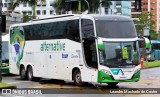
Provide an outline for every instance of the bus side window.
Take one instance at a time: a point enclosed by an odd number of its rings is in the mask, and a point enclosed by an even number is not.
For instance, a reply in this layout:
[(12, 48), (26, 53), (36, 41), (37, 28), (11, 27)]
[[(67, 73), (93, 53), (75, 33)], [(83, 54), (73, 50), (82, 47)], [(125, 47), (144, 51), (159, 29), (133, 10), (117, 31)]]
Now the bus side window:
[(66, 21), (68, 22), (67, 25), (65, 32), (66, 30), (66, 36), (67, 38), (77, 42), (80, 42), (80, 38), (79, 27), (79, 21), (77, 20), (69, 20), (71, 21)]
[[(61, 21), (49, 23), (36, 24), (27, 26), (24, 26), (24, 31), (25, 29), (26, 34), (25, 36), (26, 40), (33, 40), (48, 39), (62, 39), (66, 38), (77, 42), (80, 42), (79, 26), (79, 20), (69, 20), (67, 21)], [(37, 32), (39, 33), (36, 33)]]

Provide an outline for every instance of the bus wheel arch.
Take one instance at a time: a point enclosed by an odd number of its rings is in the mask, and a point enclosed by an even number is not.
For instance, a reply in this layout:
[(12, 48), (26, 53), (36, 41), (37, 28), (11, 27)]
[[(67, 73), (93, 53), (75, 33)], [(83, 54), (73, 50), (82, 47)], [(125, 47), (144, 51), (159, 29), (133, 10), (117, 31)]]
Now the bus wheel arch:
[(83, 83), (81, 79), (82, 78), (81, 76), (81, 72), (79, 68), (75, 67), (74, 69), (73, 67), (72, 74), (72, 79), (76, 85), (81, 86), (82, 86), (84, 85), (84, 81)]
[(33, 69), (31, 65), (28, 65), (27, 68), (27, 79), (31, 81), (33, 80)]
[(20, 78), (23, 80), (27, 79), (26, 78), (26, 72), (25, 68), (23, 64), (21, 64), (20, 67), (20, 72), (19, 70), (20, 74)]

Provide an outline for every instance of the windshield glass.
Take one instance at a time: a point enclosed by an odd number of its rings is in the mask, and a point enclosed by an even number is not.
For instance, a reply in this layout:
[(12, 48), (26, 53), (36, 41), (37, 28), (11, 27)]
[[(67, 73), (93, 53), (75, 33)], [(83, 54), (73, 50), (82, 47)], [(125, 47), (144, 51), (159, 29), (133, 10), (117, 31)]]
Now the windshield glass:
[(135, 27), (132, 21), (114, 21), (100, 20), (96, 20), (96, 32), (98, 37), (109, 38), (133, 38), (137, 37), (137, 36), (136, 32)]
[(155, 50), (160, 50), (160, 43), (153, 43), (152, 45), (152, 49)]
[(1, 54), (2, 58), (2, 62), (5, 62), (3, 61), (9, 60), (9, 54), (8, 50), (9, 52), (8, 47), (8, 42), (6, 41), (4, 42), (2, 42), (2, 53)]
[(115, 68), (122, 67), (131, 67), (135, 65), (138, 65), (140, 61), (139, 57), (138, 42), (104, 42), (104, 50), (98, 52), (100, 52), (100, 64), (103, 65), (110, 67), (117, 67)]

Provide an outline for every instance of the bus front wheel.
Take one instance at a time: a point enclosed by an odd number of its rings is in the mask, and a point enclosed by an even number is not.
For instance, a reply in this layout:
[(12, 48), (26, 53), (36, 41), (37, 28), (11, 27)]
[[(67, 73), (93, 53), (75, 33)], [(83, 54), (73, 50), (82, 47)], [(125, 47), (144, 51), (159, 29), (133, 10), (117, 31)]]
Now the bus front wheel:
[(84, 84), (81, 79), (81, 75), (80, 70), (76, 70), (73, 74), (73, 79), (75, 84), (79, 86), (83, 86)]
[(110, 87), (114, 87), (119, 83), (117, 82), (110, 82), (106, 84), (110, 85), (108, 86)]
[(31, 65), (29, 68), (28, 66), (27, 73), (27, 77), (29, 81), (32, 81), (33, 79), (33, 71)]

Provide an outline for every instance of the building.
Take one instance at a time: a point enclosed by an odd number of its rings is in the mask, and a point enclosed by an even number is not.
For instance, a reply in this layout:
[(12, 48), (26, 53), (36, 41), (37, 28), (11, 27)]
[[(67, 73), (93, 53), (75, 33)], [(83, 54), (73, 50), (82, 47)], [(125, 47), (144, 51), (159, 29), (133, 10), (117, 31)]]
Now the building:
[[(43, 3), (39, 2), (37, 3), (36, 10), (36, 15), (39, 17), (37, 18), (42, 18), (47, 17), (53, 15), (55, 15), (55, 11), (53, 7), (52, 6), (54, 0), (45, 0), (47, 1)], [(20, 4), (20, 5), (16, 7), (14, 11), (19, 12), (22, 14), (26, 14), (30, 16), (34, 15), (33, 14), (32, 9), (30, 5), (26, 3), (24, 3)], [(12, 10), (11, 3), (12, 5), (13, 0), (2, 0), (2, 7), (3, 5), (2, 10), (3, 12)]]
[(126, 16), (131, 17), (131, 1), (129, 0), (127, 1), (116, 1), (116, 4), (117, 14), (121, 15), (125, 15)]
[[(131, 16), (133, 20), (138, 20), (139, 15), (141, 14), (142, 11), (141, 8), (135, 9), (135, 5), (136, 3), (135, 3), (135, 0), (131, 0)], [(140, 5), (141, 5), (141, 4)], [(137, 5), (138, 6), (138, 5)], [(140, 7), (141, 7), (141, 6)]]
[(153, 19), (156, 23), (155, 24), (155, 30), (158, 34), (158, 32), (160, 28), (160, 11), (159, 13), (160, 9), (159, 10), (160, 6), (160, 1), (158, 0), (142, 0), (142, 11), (145, 12), (151, 12), (153, 15)]
[(135, 8), (135, 0), (129, 1), (131, 0), (126, 1), (128, 0), (124, 1), (112, 1), (112, 4), (108, 10), (107, 8), (106, 14), (115, 14), (122, 15), (130, 17), (134, 20), (138, 20), (138, 18), (141, 13), (141, 9), (137, 10)]

